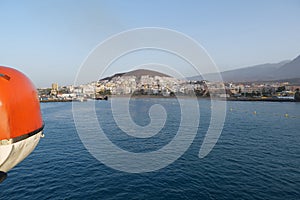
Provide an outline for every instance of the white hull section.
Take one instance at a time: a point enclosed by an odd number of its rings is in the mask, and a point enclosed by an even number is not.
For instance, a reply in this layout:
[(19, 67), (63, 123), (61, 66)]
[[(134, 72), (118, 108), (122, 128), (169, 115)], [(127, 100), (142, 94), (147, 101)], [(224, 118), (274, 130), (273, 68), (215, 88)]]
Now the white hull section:
[(23, 160), (34, 150), (38, 143), (42, 135), (42, 131), (40, 131), (40, 132), (30, 137), (14, 143), (10, 144), (0, 144), (0, 171), (7, 172)]

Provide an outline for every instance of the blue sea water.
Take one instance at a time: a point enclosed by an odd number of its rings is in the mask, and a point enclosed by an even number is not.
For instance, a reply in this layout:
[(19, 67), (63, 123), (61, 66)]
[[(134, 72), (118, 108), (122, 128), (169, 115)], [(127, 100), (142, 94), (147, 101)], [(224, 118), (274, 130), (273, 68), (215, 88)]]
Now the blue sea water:
[[(152, 172), (133, 174), (115, 170), (101, 163), (88, 152), (79, 138), (75, 126), (72, 113), (72, 103), (53, 103), (41, 104), (42, 112), (45, 123), (45, 136), (31, 155), (8, 173), (8, 177), (0, 186), (0, 199), (300, 199), (300, 103), (260, 102), (227, 102), (227, 115), (222, 133), (214, 149), (205, 158), (199, 159), (198, 153), (210, 121), (210, 100), (199, 100), (201, 117), (198, 132), (191, 146), (178, 160), (166, 167)], [(130, 103), (131, 118), (138, 124), (144, 126), (150, 122), (148, 111), (152, 104), (160, 104), (164, 107), (168, 115), (165, 127), (154, 137), (147, 139), (137, 139), (124, 134), (113, 121), (110, 106), (110, 101), (82, 102), (81, 105), (95, 103), (96, 111), (99, 122), (110, 140), (121, 148), (133, 152), (150, 152), (161, 148), (174, 138), (180, 122), (180, 108), (176, 99), (132, 99)], [(186, 99), (186, 103), (192, 100)]]

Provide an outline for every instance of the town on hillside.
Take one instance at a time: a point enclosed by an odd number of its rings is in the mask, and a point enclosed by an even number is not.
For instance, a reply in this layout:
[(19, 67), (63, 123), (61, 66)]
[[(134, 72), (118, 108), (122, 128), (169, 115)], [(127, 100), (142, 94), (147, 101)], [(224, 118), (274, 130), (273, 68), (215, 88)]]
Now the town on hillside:
[[(84, 101), (90, 99), (103, 100), (107, 100), (108, 97), (119, 96), (150, 97), (174, 97), (191, 96), (195, 95), (199, 98), (215, 97), (230, 100), (263, 100), (286, 101), (294, 101), (300, 99), (299, 91), (300, 85), (295, 85), (288, 82), (246, 82), (217, 82), (201, 80), (182, 80), (159, 73), (149, 73), (150, 70), (144, 70), (142, 73), (141, 70), (136, 70), (136, 73), (122, 73), (96, 81), (76, 86), (72, 85), (66, 86), (59, 86), (55, 83), (53, 83), (51, 88), (38, 88), (40, 102), (63, 101)], [(226, 92), (224, 93), (224, 87)]]

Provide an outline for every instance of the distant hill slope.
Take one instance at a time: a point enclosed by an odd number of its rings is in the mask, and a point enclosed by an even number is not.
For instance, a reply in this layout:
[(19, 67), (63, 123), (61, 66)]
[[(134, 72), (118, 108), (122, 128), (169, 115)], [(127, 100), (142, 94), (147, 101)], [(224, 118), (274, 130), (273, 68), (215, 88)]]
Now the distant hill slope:
[(137, 69), (139, 70), (135, 70), (125, 73), (124, 76), (126, 75), (127, 76), (133, 76), (140, 77), (146, 75), (148, 75), (152, 77), (156, 76), (165, 77), (170, 77), (170, 76), (156, 71), (143, 69)]
[(281, 67), (278, 71), (277, 69), (276, 75), (275, 75), (278, 80), (278, 78), (285, 79), (300, 78), (300, 54), (299, 56), (290, 62)]
[(137, 69), (139, 70), (135, 70), (123, 73), (119, 73), (115, 74), (112, 76), (101, 79), (102, 80), (110, 80), (114, 78), (115, 77), (122, 76), (120, 77), (125, 76), (136, 76), (138, 79), (142, 77), (141, 76), (149, 75), (151, 77), (157, 76), (164, 77), (170, 77), (170, 76), (159, 72), (150, 70), (142, 69)]
[[(246, 82), (253, 81), (268, 80), (272, 80), (277, 70), (289, 62), (290, 61), (282, 61), (284, 62), (270, 64), (272, 63), (262, 64), (238, 69), (221, 72), (221, 75), (223, 79), (223, 81), (228, 82), (232, 81), (233, 82)], [(218, 77), (216, 73), (212, 73), (210, 74), (204, 74), (205, 79), (213, 81), (218, 80)], [(201, 80), (204, 78), (201, 76), (194, 76), (196, 77), (191, 77), (191, 80)]]
[(272, 80), (277, 79), (276, 74), (279, 69), (283, 66), (289, 62), (290, 61), (283, 61), (279, 63), (274, 63), (272, 64), (270, 63), (253, 66), (240, 69), (222, 72), (221, 74), (225, 82), (226, 81), (234, 81), (238, 82), (245, 81), (253, 81)]
[[(275, 63), (271, 64), (270, 63), (264, 64), (243, 68), (227, 71), (221, 72), (222, 77), (224, 82), (252, 82), (259, 81), (292, 80), (296, 80), (300, 78), (300, 55), (292, 61), (283, 61), (279, 63)], [(211, 74), (205, 74), (205, 79), (215, 81), (213, 80), (218, 80), (216, 72)], [(204, 80), (201, 76), (190, 77), (191, 80)]]
[[(267, 81), (274, 81), (287, 80), (294, 81), (298, 83), (300, 78), (300, 56), (299, 56), (291, 61), (284, 61), (277, 63), (270, 63), (264, 64), (243, 68), (222, 72), (221, 73), (224, 82), (244, 82)], [(120, 76), (135, 76), (139, 79), (142, 75), (148, 75), (152, 77), (156, 76), (165, 77), (170, 77), (170, 76), (159, 72), (150, 70), (142, 69), (135, 70), (123, 73), (119, 73), (111, 76), (100, 80), (110, 80), (115, 77)], [(213, 81), (218, 80), (218, 76), (215, 72), (211, 74), (205, 74), (205, 79)], [(191, 80), (203, 80), (203, 76), (197, 76), (188, 78)]]

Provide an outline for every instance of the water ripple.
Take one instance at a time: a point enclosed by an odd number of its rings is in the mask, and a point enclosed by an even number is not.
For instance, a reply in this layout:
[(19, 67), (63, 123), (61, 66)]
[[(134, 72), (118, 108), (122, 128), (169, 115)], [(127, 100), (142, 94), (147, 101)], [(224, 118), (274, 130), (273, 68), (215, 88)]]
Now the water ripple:
[[(175, 162), (163, 169), (153, 172), (141, 174), (130, 174), (113, 170), (102, 164), (89, 154), (80, 141), (75, 128), (70, 103), (56, 103), (42, 104), (43, 117), (46, 124), (45, 131), (45, 136), (32, 154), (10, 172), (8, 178), (0, 186), (0, 199), (119, 199), (272, 199), (298, 199), (300, 195), (300, 147), (300, 125), (297, 119), (284, 117), (282, 113), (287, 113), (296, 116), (300, 108), (300, 104), (286, 103), (240, 102), (229, 102), (229, 107), (234, 109), (228, 111), (225, 126), (221, 136), (216, 146), (208, 156), (202, 159), (198, 159), (198, 152), (209, 123), (209, 101), (200, 101), (201, 121), (196, 139), (186, 153)], [(176, 108), (167, 126), (163, 129), (161, 134), (152, 140), (135, 140), (118, 131), (110, 117), (100, 118), (107, 125), (106, 130), (116, 130), (108, 137), (124, 149), (134, 151), (149, 151), (159, 148), (167, 143), (175, 136), (171, 133), (177, 132)], [(96, 102), (97, 111), (110, 115), (109, 103)], [(163, 102), (165, 106), (169, 105), (168, 112), (172, 112), (172, 104), (164, 99)], [(158, 100), (147, 99), (146, 103), (153, 103)], [(257, 111), (257, 115), (253, 115), (253, 110)], [(135, 120), (142, 117), (136, 112), (138, 116)]]

